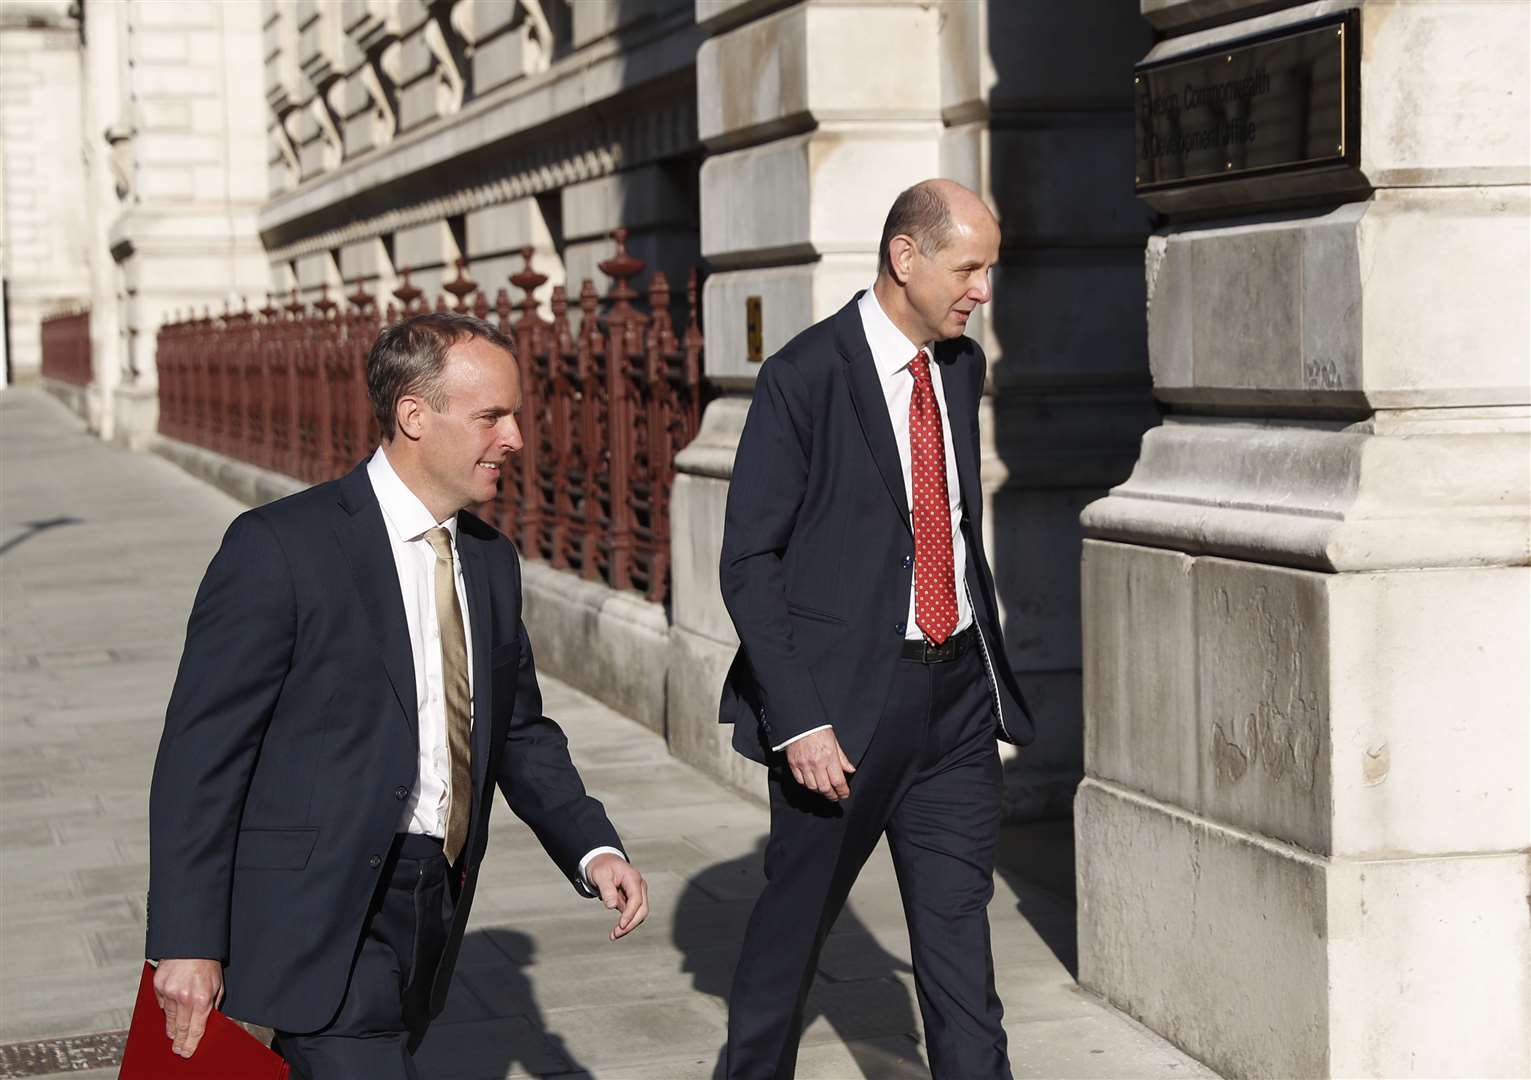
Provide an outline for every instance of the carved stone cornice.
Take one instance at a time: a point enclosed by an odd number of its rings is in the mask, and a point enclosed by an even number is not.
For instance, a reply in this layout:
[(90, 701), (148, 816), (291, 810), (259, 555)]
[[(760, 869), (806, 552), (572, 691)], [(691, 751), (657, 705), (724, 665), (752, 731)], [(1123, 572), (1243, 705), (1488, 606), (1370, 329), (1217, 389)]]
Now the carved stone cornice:
[(283, 261), (338, 248), (405, 228), (542, 193), (652, 161), (687, 154), (696, 148), (695, 100), (680, 96), (667, 101), (634, 100), (635, 113), (602, 117), (602, 121), (527, 141), (465, 170), (458, 162), (447, 162), (432, 172), (458, 182), (430, 195), (410, 201), (388, 199), (389, 184), (368, 191), (369, 201), (393, 202), (390, 208), (372, 214), (352, 215), (353, 199), (335, 203), (301, 223), (312, 226), (282, 243), (289, 228), (262, 230), (270, 260)]

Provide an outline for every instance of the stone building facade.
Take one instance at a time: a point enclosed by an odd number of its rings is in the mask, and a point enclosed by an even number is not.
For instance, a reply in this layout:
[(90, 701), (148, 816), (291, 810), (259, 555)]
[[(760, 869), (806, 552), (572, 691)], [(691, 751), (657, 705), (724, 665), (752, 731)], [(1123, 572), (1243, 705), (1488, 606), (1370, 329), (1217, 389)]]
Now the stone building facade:
[[(1526, 4), (1493, 0), (1081, 0), (265, 0), (261, 6), (86, 2), (84, 119), (90, 272), (56, 287), (91, 300), (97, 378), (84, 404), (104, 432), (152, 431), (152, 330), (171, 308), (235, 294), (386, 297), (408, 280), (434, 296), (464, 262), (491, 296), (531, 253), (547, 285), (596, 283), (615, 227), (629, 229), (628, 249), (676, 281), (701, 264), (709, 400), (699, 437), (679, 455), (672, 501), (673, 589), (665, 606), (528, 562), (526, 610), (542, 666), (666, 735), (672, 752), (757, 795), (759, 772), (733, 755), (716, 720), (717, 693), (736, 642), (716, 582), (724, 498), (759, 359), (872, 283), (882, 218), (898, 190), (929, 175), (950, 176), (984, 193), (1003, 223), (994, 302), (970, 328), (990, 358), (982, 415), (986, 525), (1013, 666), (1038, 710), (1039, 743), (1005, 763), (1011, 816), (1076, 820), (1081, 981), (1229, 1076), (1511, 1076), (1531, 1072), (1531, 916), (1525, 904), (1531, 825), (1528, 340), (1531, 273)], [(1347, 11), (1357, 41), (1359, 142), (1345, 169), (1134, 196), (1135, 66), (1222, 48)], [(10, 106), (0, 119), (7, 162), (21, 136)]]

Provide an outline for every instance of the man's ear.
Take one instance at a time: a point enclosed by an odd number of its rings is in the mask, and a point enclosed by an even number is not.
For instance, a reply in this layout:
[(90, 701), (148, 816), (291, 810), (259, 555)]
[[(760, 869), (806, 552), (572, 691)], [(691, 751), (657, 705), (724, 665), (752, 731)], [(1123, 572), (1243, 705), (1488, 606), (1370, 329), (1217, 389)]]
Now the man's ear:
[(907, 284), (912, 271), (912, 263), (917, 248), (912, 238), (905, 234), (898, 234), (891, 239), (889, 245), (889, 263), (893, 277), (900, 284)]
[(400, 436), (417, 441), (423, 434), (424, 413), (425, 407), (423, 400), (411, 395), (406, 395), (399, 398), (395, 406), (395, 418), (397, 430)]

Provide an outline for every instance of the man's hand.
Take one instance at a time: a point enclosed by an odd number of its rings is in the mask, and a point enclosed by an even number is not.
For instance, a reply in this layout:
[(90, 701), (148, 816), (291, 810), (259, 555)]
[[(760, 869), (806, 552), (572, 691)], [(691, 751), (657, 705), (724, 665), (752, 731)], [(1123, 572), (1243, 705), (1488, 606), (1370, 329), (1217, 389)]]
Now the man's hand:
[(612, 853), (602, 853), (590, 861), (585, 872), (587, 882), (598, 891), (601, 899), (607, 909), (620, 909), (618, 921), (609, 934), (609, 940), (615, 941), (634, 930), (646, 919), (648, 912), (647, 885), (640, 872), (627, 861)]
[(792, 774), (797, 783), (831, 801), (837, 801), (849, 797), (848, 775), (857, 771), (843, 752), (832, 727), (809, 734), (790, 743), (785, 749), (786, 759)]
[(165, 1011), (167, 1036), (173, 1040), (173, 1053), (186, 1058), (192, 1057), (204, 1033), (209, 1013), (221, 1002), (223, 995), (222, 965), (219, 961), (210, 959), (161, 959), (154, 978), (154, 987), (159, 1005)]

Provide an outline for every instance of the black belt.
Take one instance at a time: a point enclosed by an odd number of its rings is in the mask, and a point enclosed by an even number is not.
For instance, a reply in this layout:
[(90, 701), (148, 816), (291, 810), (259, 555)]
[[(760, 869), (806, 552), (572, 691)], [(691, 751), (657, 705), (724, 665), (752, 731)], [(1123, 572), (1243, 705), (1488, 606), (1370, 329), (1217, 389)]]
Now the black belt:
[(443, 838), (417, 833), (401, 832), (395, 836), (395, 844), (398, 848), (400, 856), (407, 859), (420, 860), (443, 856)]
[(928, 664), (946, 662), (957, 659), (970, 649), (978, 645), (978, 632), (975, 623), (964, 630), (951, 636), (939, 646), (933, 645), (926, 640), (904, 640), (900, 658)]

